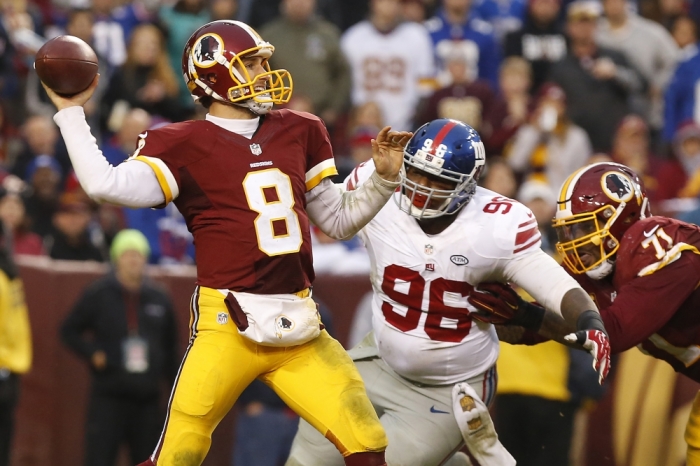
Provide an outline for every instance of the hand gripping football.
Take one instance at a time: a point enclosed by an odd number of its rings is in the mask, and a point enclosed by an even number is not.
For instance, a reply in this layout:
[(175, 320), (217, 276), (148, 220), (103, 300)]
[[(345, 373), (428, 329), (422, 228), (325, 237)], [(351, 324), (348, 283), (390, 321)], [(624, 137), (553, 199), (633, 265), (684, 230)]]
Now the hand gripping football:
[(58, 94), (65, 96), (71, 96), (79, 93), (88, 88), (98, 71), (98, 62), (96, 54), (90, 46), (82, 40), (74, 36), (65, 35), (49, 40), (36, 52), (34, 67), (41, 81)]

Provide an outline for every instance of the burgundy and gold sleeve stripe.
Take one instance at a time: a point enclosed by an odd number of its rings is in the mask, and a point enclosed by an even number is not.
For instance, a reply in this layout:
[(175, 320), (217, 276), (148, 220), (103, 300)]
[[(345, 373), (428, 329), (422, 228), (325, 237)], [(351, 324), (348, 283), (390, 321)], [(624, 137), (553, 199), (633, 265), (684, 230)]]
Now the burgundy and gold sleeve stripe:
[(338, 173), (335, 164), (334, 159), (326, 159), (307, 171), (305, 179), (306, 190), (309, 191), (318, 185), (324, 178), (337, 175)]
[(129, 161), (134, 160), (146, 163), (154, 172), (165, 197), (165, 204), (168, 204), (178, 197), (179, 193), (179, 189), (175, 177), (164, 162), (160, 159), (154, 157), (150, 157), (142, 155), (137, 155), (128, 159)]

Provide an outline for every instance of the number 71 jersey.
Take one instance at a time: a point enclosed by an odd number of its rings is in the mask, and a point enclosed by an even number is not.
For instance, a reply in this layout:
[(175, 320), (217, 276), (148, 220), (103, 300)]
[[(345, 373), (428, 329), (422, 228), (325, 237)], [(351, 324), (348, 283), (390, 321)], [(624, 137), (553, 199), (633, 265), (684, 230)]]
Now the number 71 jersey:
[[(359, 233), (369, 253), (372, 265), (371, 280), (374, 292), (372, 307), (374, 333), (380, 355), (398, 373), (408, 379), (427, 384), (449, 384), (463, 381), (486, 371), (495, 363), (500, 350), (494, 326), (471, 319), (467, 296), (473, 287), (484, 281), (509, 281), (509, 263), (529, 254), (540, 252), (540, 235), (534, 215), (523, 205), (483, 188), (478, 188), (472, 200), (457, 213), (454, 222), (438, 235), (428, 235), (422, 231), (416, 219), (401, 211), (393, 199)], [(373, 169), (371, 161), (355, 169), (346, 181), (347, 188), (352, 189), (368, 178)]]

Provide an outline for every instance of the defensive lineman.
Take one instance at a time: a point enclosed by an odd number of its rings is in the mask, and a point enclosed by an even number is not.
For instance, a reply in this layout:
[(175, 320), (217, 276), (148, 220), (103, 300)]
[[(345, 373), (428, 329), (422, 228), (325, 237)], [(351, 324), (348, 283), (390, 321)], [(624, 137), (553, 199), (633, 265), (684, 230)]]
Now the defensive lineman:
[[(609, 367), (609, 348), (600, 317), (588, 295), (557, 263), (540, 249), (540, 234), (533, 214), (519, 203), (475, 185), (485, 162), (483, 143), (475, 130), (462, 122), (442, 119), (430, 122), (417, 130), (404, 151), (405, 176), (400, 192), (358, 233), (368, 249), (372, 263), (373, 307), (373, 331), (350, 352), (364, 380), (370, 398), (388, 435), (389, 443), (386, 453), (387, 465), (461, 465), (458, 458), (449, 459), (465, 440), (473, 456), (483, 465), (512, 465), (515, 461), (499, 443), (485, 407), (492, 401), (497, 383), (495, 365), (500, 347), (494, 327), (471, 319), (467, 297), (474, 286), (486, 280), (511, 281), (519, 284), (538, 300), (576, 326), (578, 339), (593, 352), (602, 380)], [(342, 465), (342, 460), (331, 444), (302, 420), (286, 466), (323, 466)], [(358, 189), (368, 180), (374, 168), (371, 161), (356, 168), (346, 180), (347, 190)], [(481, 428), (461, 409), (473, 400), (477, 407)]]

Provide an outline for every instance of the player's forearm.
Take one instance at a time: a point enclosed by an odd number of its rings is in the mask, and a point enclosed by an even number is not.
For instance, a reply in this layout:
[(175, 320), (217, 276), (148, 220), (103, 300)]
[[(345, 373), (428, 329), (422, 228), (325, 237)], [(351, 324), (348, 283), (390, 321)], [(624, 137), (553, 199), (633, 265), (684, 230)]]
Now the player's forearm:
[(580, 289), (578, 283), (566, 273), (564, 269), (552, 258), (539, 249), (518, 259), (506, 261), (504, 265), (503, 275), (504, 281), (515, 283), (533, 297), (542, 307), (561, 315), (565, 296), (571, 289)]
[(577, 330), (599, 330), (607, 334), (604, 324), (596, 305), (587, 293), (581, 288), (576, 288), (568, 291), (562, 300), (561, 307), (561, 313), (564, 320), (571, 325), (575, 325)]
[(150, 207), (162, 204), (165, 199), (155, 174), (146, 164), (132, 162), (113, 167), (105, 158), (90, 131), (90, 127), (85, 120), (85, 115), (82, 107), (74, 106), (60, 111), (53, 117), (60, 129), (78, 180), (88, 196), (100, 202), (106, 202), (131, 207)]
[(375, 171), (368, 180), (356, 189), (352, 191), (347, 191), (340, 185), (335, 185), (329, 180), (325, 180), (307, 194), (307, 212), (310, 218), (324, 233), (333, 238), (341, 240), (351, 238), (361, 229), (381, 210), (398, 186), (398, 182), (391, 182), (381, 179)]

